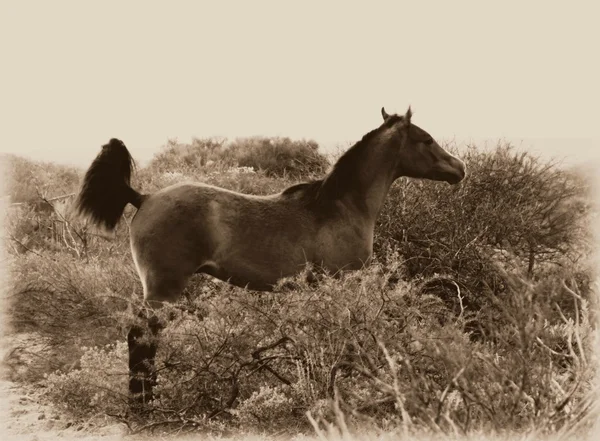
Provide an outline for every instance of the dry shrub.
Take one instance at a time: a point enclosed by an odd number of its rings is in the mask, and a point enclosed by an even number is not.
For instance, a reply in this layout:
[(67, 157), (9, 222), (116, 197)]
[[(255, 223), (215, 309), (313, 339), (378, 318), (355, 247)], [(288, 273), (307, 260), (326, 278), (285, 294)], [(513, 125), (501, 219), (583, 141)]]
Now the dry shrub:
[(308, 140), (292, 140), (288, 138), (281, 138), (254, 137), (237, 139), (229, 143), (223, 138), (194, 139), (190, 144), (185, 144), (172, 140), (153, 159), (148, 166), (148, 170), (152, 175), (166, 173), (179, 173), (191, 177), (211, 172), (220, 172), (227, 169), (238, 167), (248, 167), (257, 172), (263, 172), (266, 176), (273, 177), (295, 179), (306, 179), (321, 175), (325, 172), (329, 165), (327, 158), (318, 151), (319, 147), (316, 142)]
[[(34, 333), (44, 342), (44, 350), (37, 354), (26, 375), (31, 380), (39, 379), (42, 375), (61, 368), (70, 369), (77, 365), (83, 346), (89, 347), (107, 344), (123, 338), (133, 291), (140, 292), (138, 279), (132, 264), (124, 261), (122, 255), (109, 258), (82, 260), (66, 254), (55, 254), (47, 251), (42, 253), (30, 253), (20, 257), (12, 272), (13, 282), (7, 312), (13, 332)], [(28, 347), (22, 347), (11, 356), (17, 359), (29, 356)]]
[[(306, 411), (326, 420), (335, 416), (328, 404), (333, 397), (351, 422), (386, 428), (410, 425), (414, 429), (450, 432), (458, 427), (466, 433), (480, 430), (535, 429), (559, 430), (586, 417), (586, 393), (590, 390), (594, 373), (589, 305), (573, 292), (573, 300), (582, 304), (576, 320), (547, 321), (554, 304), (545, 300), (560, 291), (557, 279), (553, 285), (511, 279), (508, 296), (501, 305), (505, 320), (494, 324), (494, 342), (473, 343), (465, 331), (465, 319), (453, 315), (436, 296), (423, 295), (417, 287), (405, 282), (389, 284), (392, 273), (376, 265), (367, 270), (338, 279), (324, 277), (318, 287), (309, 287), (301, 276), (292, 280), (294, 289), (259, 295), (218, 282), (208, 288), (197, 281), (187, 291), (190, 298), (159, 312), (166, 325), (157, 357), (158, 380), (157, 397), (143, 424), (153, 423), (153, 427), (203, 427), (219, 421), (226, 426), (269, 431), (282, 429), (307, 430)], [(120, 372), (126, 371), (126, 359), (119, 348), (88, 350), (85, 357), (106, 362), (81, 362), (77, 369), (48, 377), (49, 398), (57, 400), (71, 416), (82, 418), (101, 412), (126, 414), (125, 385), (121, 376), (104, 376), (100, 386), (89, 379), (106, 364)], [(100, 393), (112, 394), (109, 400), (93, 400)], [(76, 398), (62, 398), (56, 391), (68, 392)]]
[(317, 142), (304, 140), (294, 141), (288, 138), (278, 138), (255, 137), (238, 139), (229, 145), (227, 152), (236, 159), (238, 165), (264, 171), (268, 176), (283, 177), (294, 179), (305, 179), (316, 176), (320, 177), (327, 169), (329, 165), (326, 157), (319, 152)]
[[(523, 275), (530, 280), (540, 280), (554, 274), (570, 278), (588, 300), (591, 292), (589, 259), (591, 247), (589, 224), (591, 208), (588, 182), (574, 172), (565, 170), (550, 162), (543, 161), (525, 152), (519, 152), (507, 145), (500, 145), (490, 153), (472, 147), (458, 154), (467, 164), (468, 176), (464, 183), (454, 187), (428, 181), (408, 180), (395, 185), (390, 191), (376, 228), (376, 251), (380, 254), (387, 248), (398, 251), (403, 258), (410, 277), (419, 279), (442, 275), (453, 283), (436, 283), (429, 286), (429, 291), (454, 301), (455, 285), (459, 285), (468, 311), (481, 313), (480, 332), (485, 333), (485, 325), (499, 319), (498, 311), (482, 293), (489, 290), (496, 296), (504, 296), (508, 285), (503, 272)], [(564, 299), (572, 306), (567, 295)]]
[(50, 198), (74, 192), (77, 190), (79, 181), (82, 176), (81, 170), (71, 167), (48, 162), (34, 161), (14, 155), (5, 154), (2, 159), (6, 166), (7, 174), (5, 178), (8, 192), (12, 203), (41, 203), (39, 196), (43, 195)]

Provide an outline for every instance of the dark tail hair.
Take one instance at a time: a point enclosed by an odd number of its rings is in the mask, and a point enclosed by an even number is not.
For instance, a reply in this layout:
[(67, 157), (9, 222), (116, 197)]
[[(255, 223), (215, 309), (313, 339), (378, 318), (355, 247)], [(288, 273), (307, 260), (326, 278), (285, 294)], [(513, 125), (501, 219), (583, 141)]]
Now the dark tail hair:
[(114, 229), (128, 203), (139, 209), (143, 200), (143, 195), (131, 188), (130, 180), (135, 164), (128, 150), (121, 140), (113, 138), (104, 146), (87, 171), (84, 178), (80, 192), (75, 203), (75, 209), (78, 214), (87, 218), (94, 224), (105, 228), (110, 231)]

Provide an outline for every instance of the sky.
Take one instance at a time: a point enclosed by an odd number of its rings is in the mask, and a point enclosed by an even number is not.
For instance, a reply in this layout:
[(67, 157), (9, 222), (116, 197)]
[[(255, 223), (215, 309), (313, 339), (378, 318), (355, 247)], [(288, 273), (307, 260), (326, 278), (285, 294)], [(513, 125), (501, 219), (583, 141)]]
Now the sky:
[(112, 136), (123, 140), (135, 158), (144, 162), (171, 138), (187, 143), (194, 137), (224, 136), (230, 138), (259, 135), (314, 139), (327, 149), (354, 142), (381, 123), (380, 107), (399, 114), (412, 105), (413, 122), (441, 141), (492, 143), (501, 138), (542, 155), (568, 156), (569, 160), (588, 162), (600, 157), (598, 40), (600, 35), (593, 1), (499, 1), (396, 1), (392, 2), (284, 1), (118, 1), (88, 2), (59, 0), (51, 1), (4, 1), (0, 7), (0, 44), (2, 61), (0, 88), (0, 153), (14, 153), (36, 159), (86, 166)]

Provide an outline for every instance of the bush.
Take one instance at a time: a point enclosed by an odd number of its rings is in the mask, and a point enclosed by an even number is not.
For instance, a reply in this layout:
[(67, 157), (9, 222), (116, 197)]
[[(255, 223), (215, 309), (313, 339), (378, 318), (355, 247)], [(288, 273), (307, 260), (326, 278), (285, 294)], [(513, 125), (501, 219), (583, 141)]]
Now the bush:
[(76, 419), (85, 420), (98, 415), (115, 414), (122, 410), (128, 403), (127, 389), (128, 385), (128, 370), (127, 366), (128, 354), (126, 342), (119, 342), (100, 347), (81, 347), (82, 353), (78, 367), (65, 372), (57, 371), (45, 376), (44, 382), (46, 386), (44, 397), (51, 402), (59, 409), (73, 415)]
[[(87, 261), (69, 256), (54, 254), (46, 251), (41, 254), (30, 253), (20, 257), (18, 264), (14, 266), (12, 273), (13, 284), (8, 312), (11, 326), (15, 332), (35, 333), (44, 339), (44, 349), (32, 363), (26, 375), (31, 380), (39, 379), (45, 374), (60, 368), (72, 368), (80, 357), (82, 346), (91, 347), (111, 343), (125, 335), (127, 326), (133, 319), (129, 311), (131, 302), (139, 302), (139, 297), (130, 297), (134, 291), (140, 292), (140, 283), (130, 260), (118, 255)], [(29, 352), (25, 346), (20, 352)], [(20, 357), (28, 355), (14, 353)]]
[(257, 172), (261, 172), (270, 177), (286, 177), (290, 179), (306, 179), (323, 174), (329, 165), (326, 157), (318, 152), (318, 144), (313, 141), (293, 141), (288, 138), (275, 138), (255, 137), (238, 139), (228, 144), (225, 139), (194, 139), (191, 144), (180, 144), (175, 141), (170, 141), (163, 151), (155, 156), (148, 166), (148, 170), (153, 174), (172, 173), (178, 173), (190, 177), (197, 177), (212, 172), (221, 172), (228, 169), (239, 167), (248, 167)]
[[(511, 294), (502, 305), (503, 321), (494, 324), (495, 343), (472, 343), (464, 331), (464, 319), (452, 315), (436, 297), (424, 295), (412, 284), (400, 283), (392, 287), (386, 282), (392, 274), (375, 265), (364, 272), (349, 274), (341, 280), (325, 277), (317, 289), (310, 289), (301, 277), (293, 279), (295, 290), (259, 295), (219, 283), (209, 289), (192, 286), (194, 300), (168, 306), (160, 315), (175, 317), (166, 325), (157, 357), (158, 378), (157, 395), (149, 421), (161, 426), (204, 425), (213, 420), (227, 421), (229, 426), (270, 430), (281, 427), (307, 430), (306, 410), (328, 419), (333, 414), (323, 403), (334, 396), (342, 410), (356, 421), (401, 426), (409, 423), (413, 428), (451, 430), (451, 422), (467, 432), (502, 428), (533, 429), (541, 422), (554, 431), (580, 418), (585, 409), (580, 407), (594, 375), (588, 306), (584, 300), (577, 321), (546, 322), (551, 306), (545, 297), (555, 295), (546, 284), (525, 284), (515, 278), (509, 288)], [(107, 362), (118, 373), (127, 369), (125, 357), (107, 354), (102, 362), (87, 362), (101, 359), (102, 350), (86, 352), (78, 370), (48, 377), (50, 399), (57, 399), (74, 418), (92, 412), (126, 413), (126, 402), (118, 398), (124, 391), (121, 377), (106, 376), (96, 388), (90, 378)], [(114, 399), (92, 400), (95, 395), (110, 390)], [(77, 391), (78, 397), (65, 400), (66, 391)]]
[(268, 176), (287, 177), (294, 179), (306, 179), (310, 177), (320, 177), (325, 172), (329, 165), (326, 157), (318, 152), (318, 144), (313, 141), (293, 141), (288, 138), (272, 138), (257, 137), (253, 138), (239, 139), (229, 145), (227, 152), (232, 155), (240, 166), (251, 167), (257, 170), (263, 170)]
[[(455, 187), (426, 181), (407, 180), (392, 188), (377, 222), (375, 248), (380, 253), (387, 248), (397, 250), (404, 258), (410, 278), (426, 278), (435, 275), (447, 276), (445, 282), (438, 280), (428, 289), (445, 297), (449, 291), (453, 299), (456, 290), (452, 283), (459, 285), (470, 311), (479, 311), (491, 306), (488, 298), (480, 294), (490, 289), (493, 295), (503, 295), (506, 289), (505, 271), (536, 280), (553, 273), (565, 275), (574, 273), (574, 267), (582, 268), (590, 254), (590, 236), (588, 223), (590, 208), (588, 183), (550, 163), (545, 163), (526, 153), (519, 153), (509, 146), (498, 146), (493, 152), (484, 152), (472, 147), (459, 155), (466, 163), (468, 172), (467, 181)], [(587, 298), (590, 291), (589, 279), (579, 277), (578, 286)], [(494, 321), (494, 315), (483, 314), (486, 322)]]
[(159, 175), (165, 173), (180, 173), (185, 175), (194, 176), (212, 164), (220, 164), (229, 167), (236, 165), (232, 158), (224, 153), (226, 139), (216, 138), (209, 138), (207, 139), (195, 139), (189, 144), (185, 144), (179, 143), (175, 140), (170, 140), (161, 152), (156, 154), (147, 166), (147, 170), (153, 175)]
[(13, 155), (4, 155), (3, 161), (6, 165), (7, 174), (6, 179), (8, 193), (12, 203), (41, 203), (40, 196), (51, 198), (71, 193), (77, 190), (82, 175), (81, 170), (71, 167), (45, 162), (34, 161)]

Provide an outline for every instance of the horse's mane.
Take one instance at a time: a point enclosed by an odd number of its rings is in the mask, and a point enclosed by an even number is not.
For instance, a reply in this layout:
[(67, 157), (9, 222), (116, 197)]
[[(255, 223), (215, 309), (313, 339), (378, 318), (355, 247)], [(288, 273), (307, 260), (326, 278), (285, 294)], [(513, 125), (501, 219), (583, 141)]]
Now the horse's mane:
[(364, 153), (368, 148), (375, 136), (384, 128), (390, 127), (403, 119), (403, 116), (391, 115), (381, 126), (365, 134), (361, 140), (356, 143), (342, 155), (334, 165), (331, 170), (325, 177), (321, 179), (294, 185), (284, 190), (282, 194), (286, 196), (296, 195), (301, 192), (300, 198), (311, 208), (322, 210), (332, 206), (331, 202), (333, 202), (338, 199), (349, 190), (352, 190), (357, 184), (357, 168)]

